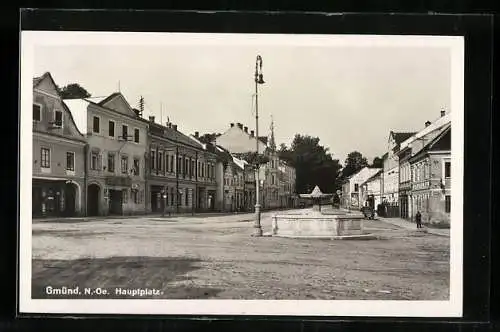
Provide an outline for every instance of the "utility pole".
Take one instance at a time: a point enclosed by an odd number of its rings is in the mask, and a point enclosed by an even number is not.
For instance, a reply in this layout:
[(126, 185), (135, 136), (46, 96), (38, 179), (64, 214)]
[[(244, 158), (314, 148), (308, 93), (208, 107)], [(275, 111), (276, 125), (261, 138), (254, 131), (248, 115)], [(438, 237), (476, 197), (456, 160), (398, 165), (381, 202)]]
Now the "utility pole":
[(260, 180), (259, 171), (260, 167), (259, 160), (259, 147), (258, 112), (258, 85), (265, 83), (263, 79), (262, 68), (262, 59), (260, 55), (257, 55), (255, 69), (255, 75), (254, 79), (255, 83), (255, 106), (256, 110), (255, 114), (256, 122), (256, 155), (257, 159), (256, 166), (256, 199), (255, 210), (256, 218), (254, 226), (254, 231), (253, 236), (262, 236), (263, 233), (261, 223), (260, 186)]

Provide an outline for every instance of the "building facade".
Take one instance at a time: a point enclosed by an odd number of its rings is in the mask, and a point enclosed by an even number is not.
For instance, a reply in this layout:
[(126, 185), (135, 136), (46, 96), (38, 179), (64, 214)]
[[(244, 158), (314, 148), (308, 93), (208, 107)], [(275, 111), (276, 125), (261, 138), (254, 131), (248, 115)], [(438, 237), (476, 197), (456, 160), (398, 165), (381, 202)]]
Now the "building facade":
[(410, 163), (410, 158), (424, 149), (427, 144), (438, 136), (452, 122), (449, 114), (442, 110), (439, 118), (433, 122), (427, 121), (423, 129), (411, 136), (400, 144), (400, 148), (397, 153), (399, 160), (400, 169), (399, 182), (400, 217), (411, 220), (416, 212), (413, 211), (412, 196), (412, 171)]
[[(266, 164), (261, 165), (259, 169), (259, 180), (260, 202), (262, 210), (269, 209), (283, 208), (287, 206), (289, 200), (298, 200), (295, 196), (295, 171), (292, 166), (286, 165), (285, 176), (283, 172), (284, 163), (279, 157), (274, 147), (274, 137), (272, 129), (270, 140), (267, 136), (257, 138), (253, 131), (249, 131), (247, 127), (240, 123), (231, 123), (229, 129), (216, 138), (216, 143), (228, 151), (237, 159), (242, 159), (245, 154), (256, 151), (256, 145), (259, 144), (259, 154), (263, 154), (267, 156), (269, 160)], [(250, 175), (246, 172), (256, 172), (250, 167), (245, 167), (245, 177), (249, 182), (251, 178), (255, 178), (256, 174)], [(255, 202), (243, 205), (247, 206), (254, 206)], [(251, 193), (256, 191), (249, 191), (246, 197), (250, 197)], [(287, 188), (286, 193), (283, 188)], [(288, 192), (293, 191), (293, 194)]]
[(420, 212), (422, 216), (422, 223), (427, 224), (437, 224), (450, 225), (451, 199), (451, 125), (446, 127), (422, 149), (409, 159), (412, 176), (412, 212)]
[(376, 209), (382, 202), (382, 191), (383, 181), (382, 183), (383, 170), (379, 170), (360, 185), (360, 194), (362, 205), (370, 206), (371, 208)]
[(365, 202), (363, 199), (361, 188), (362, 184), (376, 174), (382, 172), (382, 169), (376, 168), (364, 167), (356, 173), (347, 178), (342, 185), (342, 206), (345, 208), (354, 209), (358, 209), (364, 206)]
[(155, 123), (155, 119), (152, 115), (149, 119), (149, 128), (148, 132), (149, 144), (147, 158), (147, 185), (148, 189), (147, 212), (152, 213), (180, 213), (202, 211), (216, 211), (217, 186), (216, 181), (216, 155), (208, 150), (206, 145), (198, 141), (196, 137), (186, 135), (179, 131), (177, 125), (168, 122), (164, 125)]
[(50, 73), (48, 72), (33, 80), (33, 126), (32, 130), (33, 138), (32, 197), (32, 217), (71, 217), (85, 215), (86, 194), (85, 177), (85, 153), (87, 148), (84, 135), (77, 127), (70, 112), (59, 95), (56, 85)]
[(87, 194), (87, 216), (110, 215), (125, 215), (144, 214), (146, 210), (145, 165), (145, 157), (147, 146), (147, 124), (129, 104), (121, 93), (114, 93), (105, 98), (70, 99), (65, 101), (78, 127), (85, 135), (89, 147), (86, 154)]
[(390, 131), (387, 143), (387, 153), (384, 159), (383, 170), (383, 181), (382, 200), (388, 212), (387, 216), (392, 217), (399, 216), (399, 162), (398, 153), (401, 143), (416, 133), (410, 132), (398, 132)]

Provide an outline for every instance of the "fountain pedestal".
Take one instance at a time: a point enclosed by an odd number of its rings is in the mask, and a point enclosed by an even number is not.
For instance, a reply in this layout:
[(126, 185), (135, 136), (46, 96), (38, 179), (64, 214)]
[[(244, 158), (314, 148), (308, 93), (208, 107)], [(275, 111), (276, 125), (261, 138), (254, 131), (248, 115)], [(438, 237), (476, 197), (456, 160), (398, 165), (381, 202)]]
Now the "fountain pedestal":
[(314, 205), (313, 208), (305, 213), (297, 214), (273, 215), (273, 224), (272, 235), (282, 237), (305, 238), (351, 239), (369, 239), (376, 238), (371, 234), (364, 233), (363, 226), (364, 216), (360, 213), (345, 213), (340, 211), (335, 213), (322, 213), (319, 206)]

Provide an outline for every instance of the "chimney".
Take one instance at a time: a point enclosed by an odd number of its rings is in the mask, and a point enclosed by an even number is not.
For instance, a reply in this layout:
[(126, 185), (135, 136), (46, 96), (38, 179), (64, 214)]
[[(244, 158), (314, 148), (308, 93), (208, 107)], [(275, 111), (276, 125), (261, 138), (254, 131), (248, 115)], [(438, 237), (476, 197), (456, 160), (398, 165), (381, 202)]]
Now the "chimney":
[(155, 116), (149, 116), (149, 121), (154, 123), (155, 121)]
[(231, 128), (234, 127), (234, 123), (230, 123), (230, 126)]
[(197, 130), (195, 133), (195, 138), (199, 138), (199, 133)]
[(171, 126), (173, 127), (172, 128), (176, 131), (177, 131), (177, 125), (175, 124)]
[(252, 137), (254, 137), (254, 130), (251, 130), (250, 135)]
[(246, 125), (244, 128), (245, 133), (248, 133), (248, 128)]
[(238, 127), (241, 129), (243, 129), (243, 124), (241, 123), (237, 123)]
[(426, 121), (425, 123), (425, 127), (427, 127), (432, 123), (430, 121)]
[(441, 117), (444, 117), (446, 113), (446, 112), (443, 108), (441, 111)]

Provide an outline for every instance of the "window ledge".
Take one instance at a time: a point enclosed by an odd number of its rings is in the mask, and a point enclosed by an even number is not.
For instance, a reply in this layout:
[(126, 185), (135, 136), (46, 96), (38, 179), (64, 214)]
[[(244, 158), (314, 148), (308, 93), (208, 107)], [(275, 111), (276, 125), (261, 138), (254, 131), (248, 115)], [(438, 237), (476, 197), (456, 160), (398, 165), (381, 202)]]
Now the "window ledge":
[(75, 171), (73, 170), (74, 171), (68, 170), (66, 170), (66, 175), (73, 176), (75, 176)]

